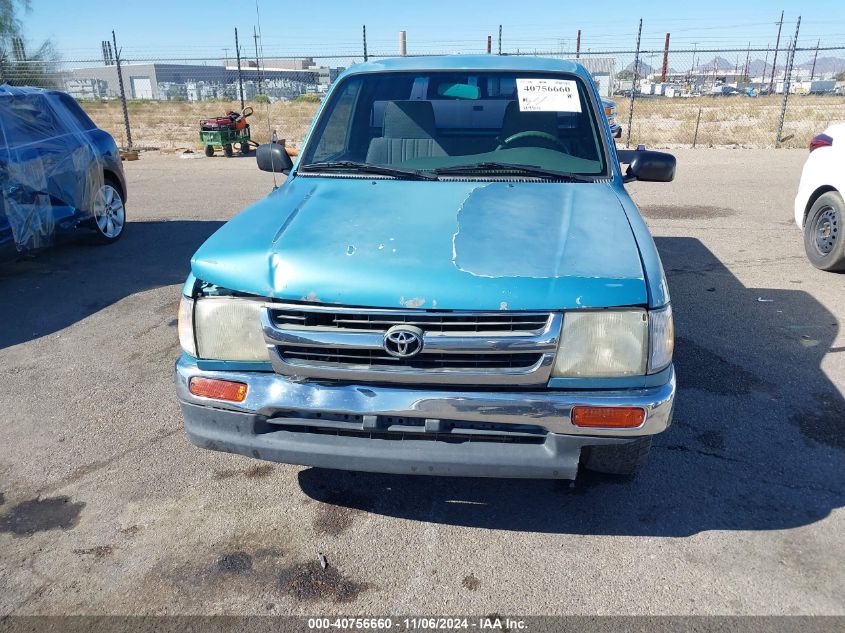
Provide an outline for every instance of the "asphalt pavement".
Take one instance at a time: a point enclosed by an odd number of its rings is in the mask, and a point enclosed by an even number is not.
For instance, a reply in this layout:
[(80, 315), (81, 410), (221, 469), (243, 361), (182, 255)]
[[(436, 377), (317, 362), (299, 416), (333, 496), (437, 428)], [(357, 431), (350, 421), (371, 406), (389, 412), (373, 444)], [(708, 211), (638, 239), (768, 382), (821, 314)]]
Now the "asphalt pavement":
[(0, 614), (508, 614), (845, 614), (845, 276), (816, 271), (804, 258), (800, 232), (792, 221), (792, 205), (805, 150), (678, 150), (678, 178), (671, 184), (634, 183), (629, 187), (653, 231), (669, 279), (677, 333), (676, 363), (679, 387), (673, 428), (657, 438), (648, 467), (633, 479), (584, 476), (575, 482), (445, 479), (348, 473), (274, 464), (197, 449), (185, 437), (172, 383), (172, 364), (177, 355), (176, 306), (192, 252), (224, 221), (271, 190), (273, 177), (256, 169), (254, 158), (183, 158), (147, 154), (127, 164), (129, 225), (122, 240), (109, 248), (71, 242), (26, 261), (0, 266)]

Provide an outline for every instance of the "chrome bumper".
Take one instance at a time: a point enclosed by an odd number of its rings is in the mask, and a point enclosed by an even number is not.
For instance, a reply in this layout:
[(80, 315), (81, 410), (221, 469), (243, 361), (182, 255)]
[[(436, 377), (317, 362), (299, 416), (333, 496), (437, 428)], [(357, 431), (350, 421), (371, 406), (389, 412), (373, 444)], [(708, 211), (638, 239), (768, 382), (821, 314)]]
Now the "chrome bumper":
[[(547, 390), (540, 392), (461, 391), (310, 382), (266, 372), (203, 371), (185, 357), (176, 364), (176, 384), (189, 440), (202, 448), (239, 454), (270, 461), (326, 468), (390, 473), (482, 477), (575, 479), (583, 447), (630, 442), (638, 436), (658, 433), (670, 425), (675, 386), (674, 373), (665, 385), (649, 389), (569, 392)], [(642, 407), (646, 412), (644, 424), (636, 429), (584, 429), (571, 425), (570, 412), (575, 404)], [(194, 396), (187, 388), (193, 375), (240, 381), (249, 385), (245, 402), (234, 404)], [(416, 420), (409, 428), (408, 419)]]
[[(339, 384), (301, 380), (268, 372), (203, 371), (192, 361), (183, 357), (176, 363), (176, 389), (181, 403), (270, 417), (281, 412), (327, 413), (372, 416), (388, 416), (541, 426), (549, 433), (584, 436), (603, 436), (621, 438), (655, 434), (664, 431), (671, 422), (675, 385), (674, 372), (666, 384), (656, 387), (641, 389), (578, 391), (491, 391), (463, 389), (444, 390), (362, 384)], [(642, 407), (646, 413), (645, 421), (640, 427), (632, 429), (611, 429), (581, 428), (571, 424), (571, 410), (574, 405)], [(192, 376), (202, 376), (243, 382), (249, 386), (246, 398), (242, 403), (225, 402), (194, 396), (187, 387)]]

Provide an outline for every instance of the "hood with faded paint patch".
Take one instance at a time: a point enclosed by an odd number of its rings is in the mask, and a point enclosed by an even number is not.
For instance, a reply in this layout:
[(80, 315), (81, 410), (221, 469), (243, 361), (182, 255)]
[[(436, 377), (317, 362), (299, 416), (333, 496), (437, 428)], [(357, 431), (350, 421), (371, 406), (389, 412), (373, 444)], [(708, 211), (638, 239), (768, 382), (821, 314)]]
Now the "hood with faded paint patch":
[(241, 292), (284, 299), (373, 307), (409, 307), (467, 310), (535, 310), (648, 304), (648, 295), (637, 244), (622, 206), (611, 184), (595, 183), (492, 182), (373, 180), (298, 176), (227, 223), (203, 244), (192, 259), (192, 272), (198, 279)]

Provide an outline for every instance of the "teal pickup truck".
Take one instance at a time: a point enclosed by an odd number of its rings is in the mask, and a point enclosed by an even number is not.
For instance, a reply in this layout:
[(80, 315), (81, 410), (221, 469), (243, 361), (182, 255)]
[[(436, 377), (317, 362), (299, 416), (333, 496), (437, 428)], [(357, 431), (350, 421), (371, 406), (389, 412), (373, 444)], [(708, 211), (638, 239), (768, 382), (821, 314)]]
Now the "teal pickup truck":
[(339, 77), (322, 104), (295, 164), (277, 143), (258, 147), (258, 167), (288, 175), (283, 185), (224, 225), (194, 255), (178, 313), (182, 354), (176, 365), (176, 386), (188, 436), (197, 446), (279, 462), (349, 470), (434, 475), (574, 479), (579, 468), (629, 475), (645, 464), (652, 436), (670, 426), (675, 392), (672, 313), (665, 276), (651, 234), (623, 185), (630, 180), (671, 181), (676, 159), (661, 152), (616, 150), (597, 88), (584, 68), (568, 61), (507, 56), (453, 56), (397, 59), (355, 65)]

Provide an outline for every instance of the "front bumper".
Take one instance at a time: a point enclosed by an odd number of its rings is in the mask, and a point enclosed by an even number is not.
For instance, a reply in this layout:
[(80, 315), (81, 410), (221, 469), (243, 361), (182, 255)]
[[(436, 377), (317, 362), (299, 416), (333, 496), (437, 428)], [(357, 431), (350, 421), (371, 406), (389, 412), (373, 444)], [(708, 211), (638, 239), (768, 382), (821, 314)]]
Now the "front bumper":
[[(269, 372), (204, 371), (184, 356), (176, 363), (176, 387), (190, 440), (200, 447), (241, 454), (271, 461), (329, 468), (381, 472), (463, 476), (552, 478), (575, 479), (582, 447), (624, 442), (665, 430), (671, 422), (675, 385), (674, 372), (665, 385), (643, 389), (576, 391), (465, 391), (301, 381)], [(587, 429), (574, 426), (569, 416), (574, 405), (642, 407), (647, 413), (643, 425), (635, 429)], [(195, 396), (188, 389), (190, 378), (196, 376), (239, 381), (249, 385), (245, 402), (231, 403)]]

